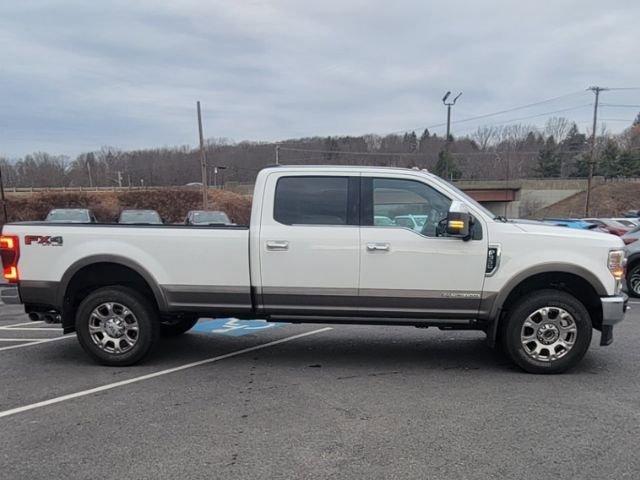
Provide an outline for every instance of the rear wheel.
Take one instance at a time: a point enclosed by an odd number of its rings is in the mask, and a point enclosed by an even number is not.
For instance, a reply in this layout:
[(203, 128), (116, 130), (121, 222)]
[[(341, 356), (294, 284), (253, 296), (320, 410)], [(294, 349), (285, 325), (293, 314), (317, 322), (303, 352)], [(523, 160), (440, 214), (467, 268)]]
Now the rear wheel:
[(75, 324), (78, 340), (85, 351), (94, 359), (100, 363), (111, 366), (125, 366), (135, 364), (148, 354), (158, 338), (159, 328), (155, 310), (148, 300), (134, 290), (128, 288), (115, 286), (101, 288), (88, 295), (78, 307)]
[(197, 323), (198, 319), (197, 317), (185, 317), (187, 318), (174, 319), (163, 321), (160, 326), (160, 334), (165, 337), (171, 337), (178, 336), (185, 333), (193, 327)]
[(514, 305), (506, 319), (502, 336), (503, 348), (511, 360), (527, 372), (534, 373), (560, 373), (574, 366), (582, 359), (590, 344), (592, 335), (592, 325), (589, 313), (579, 300), (566, 292), (555, 290), (541, 290), (521, 299)]
[(627, 275), (627, 280), (628, 292), (630, 296), (636, 297), (640, 297), (640, 262), (631, 267)]

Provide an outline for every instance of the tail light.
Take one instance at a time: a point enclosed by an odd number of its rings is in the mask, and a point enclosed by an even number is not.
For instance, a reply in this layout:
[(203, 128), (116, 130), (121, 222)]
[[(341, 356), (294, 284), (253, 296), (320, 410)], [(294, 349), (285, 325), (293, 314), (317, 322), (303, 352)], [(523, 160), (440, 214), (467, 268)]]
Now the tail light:
[(626, 246), (636, 241), (637, 239), (638, 238), (630, 237), (622, 237), (622, 239)]
[(18, 271), (17, 267), (19, 256), (19, 239), (17, 236), (9, 235), (2, 235), (0, 238), (0, 256), (2, 261), (4, 278), (10, 283), (18, 283)]

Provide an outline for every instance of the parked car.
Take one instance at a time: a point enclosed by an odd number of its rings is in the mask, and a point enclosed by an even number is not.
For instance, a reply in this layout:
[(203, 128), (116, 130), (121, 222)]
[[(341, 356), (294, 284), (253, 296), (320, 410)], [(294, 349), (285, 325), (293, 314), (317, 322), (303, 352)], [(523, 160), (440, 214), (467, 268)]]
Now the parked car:
[(395, 225), (404, 227), (409, 228), (416, 231), (421, 231), (424, 225), (428, 218), (428, 215), (421, 215), (409, 214), (405, 215), (400, 215), (393, 218)]
[(75, 223), (97, 223), (96, 217), (94, 215), (89, 209), (73, 208), (61, 208), (59, 209), (54, 209), (50, 210), (45, 219), (46, 222)]
[(601, 227), (607, 231), (607, 232), (618, 236), (622, 236), (630, 231), (631, 229), (630, 227), (623, 225), (623, 224), (612, 219), (600, 218), (586, 218), (582, 220), (592, 223)]
[(625, 217), (632, 218), (639, 218), (640, 216), (640, 210), (639, 210), (633, 209), (635, 210), (629, 210), (623, 213), (624, 218)]
[(628, 245), (635, 242), (640, 239), (640, 227), (636, 227), (623, 235), (621, 238), (625, 244), (626, 245)]
[(636, 218), (623, 218), (615, 217), (617, 218), (612, 218), (610, 219), (618, 222), (623, 225), (632, 229), (636, 227), (640, 226), (640, 219)]
[(629, 242), (625, 247), (625, 250), (627, 259), (626, 280), (627, 290), (628, 294), (634, 297), (640, 297), (640, 242), (634, 240), (633, 242)]
[(543, 218), (542, 222), (558, 226), (562, 226), (575, 229), (584, 229), (588, 230), (599, 229), (599, 226), (595, 224), (581, 219), (571, 218)]
[[(627, 299), (620, 287), (624, 277), (624, 245), (619, 237), (546, 225), (507, 222), (437, 176), (423, 171), (380, 167), (280, 166), (263, 169), (256, 178), (250, 226), (230, 226), (203, 230), (186, 224), (146, 229), (134, 224), (79, 228), (68, 225), (48, 226), (38, 222), (7, 223), (3, 226), (0, 247), (5, 279), (17, 287), (20, 296), (0, 295), (24, 303), (26, 313), (53, 312), (60, 315), (63, 333), (75, 332), (82, 347), (97, 362), (117, 366), (134, 365), (150, 353), (160, 333), (177, 336), (193, 327), (199, 318), (233, 317), (302, 323), (401, 325), (484, 331), (490, 346), (499, 343), (510, 359), (528, 373), (559, 373), (579, 363), (591, 344), (593, 328), (600, 333), (600, 346), (613, 343), (613, 327), (624, 319)], [(374, 224), (374, 213), (388, 207), (391, 199), (395, 214), (429, 211), (428, 225), (436, 222), (439, 228), (420, 231)], [(54, 233), (57, 244), (27, 244), (26, 239), (41, 239)]]
[(374, 225), (377, 226), (393, 226), (397, 224), (390, 218), (386, 216), (380, 215), (375, 215), (374, 218)]
[(162, 224), (164, 223), (158, 212), (154, 210), (134, 209), (122, 210), (118, 219), (118, 223), (123, 224)]
[(231, 225), (232, 223), (226, 213), (221, 211), (194, 210), (188, 212), (186, 217), (184, 223), (188, 225)]

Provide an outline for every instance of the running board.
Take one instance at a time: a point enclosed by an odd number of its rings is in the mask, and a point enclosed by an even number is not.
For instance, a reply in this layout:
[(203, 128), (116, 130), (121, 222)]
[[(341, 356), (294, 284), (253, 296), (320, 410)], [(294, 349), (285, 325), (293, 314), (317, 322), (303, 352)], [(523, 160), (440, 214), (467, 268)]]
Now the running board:
[(376, 325), (394, 325), (413, 326), (421, 328), (434, 327), (445, 329), (480, 329), (480, 323), (475, 319), (434, 319), (414, 318), (382, 317), (322, 316), (282, 315), (270, 315), (268, 321), (276, 322), (278, 321), (292, 323), (310, 323), (333, 324), (353, 324)]

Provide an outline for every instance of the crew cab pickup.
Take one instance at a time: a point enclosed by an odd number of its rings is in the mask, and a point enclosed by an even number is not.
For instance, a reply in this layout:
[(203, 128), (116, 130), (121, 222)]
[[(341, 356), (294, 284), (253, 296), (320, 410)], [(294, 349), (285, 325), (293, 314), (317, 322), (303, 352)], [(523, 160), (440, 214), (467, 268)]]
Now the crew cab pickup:
[[(90, 356), (107, 365), (131, 365), (148, 354), (159, 334), (178, 335), (190, 329), (199, 318), (230, 317), (301, 323), (396, 325), (485, 331), (490, 345), (500, 346), (515, 363), (528, 372), (558, 373), (578, 363), (590, 346), (593, 329), (600, 331), (600, 345), (612, 343), (614, 325), (623, 319), (627, 298), (622, 290), (625, 262), (622, 240), (612, 235), (533, 223), (516, 223), (497, 216), (442, 179), (425, 171), (393, 168), (310, 166), (279, 166), (263, 169), (257, 177), (249, 226), (67, 224), (34, 222), (5, 224), (0, 244), (6, 280), (17, 285), (17, 292), (4, 292), (5, 302), (22, 302), (33, 319), (46, 315), (60, 316), (64, 333), (76, 332), (81, 345)], [(410, 216), (421, 219), (420, 225), (409, 227), (401, 220)], [(390, 219), (376, 223), (373, 217)]]

